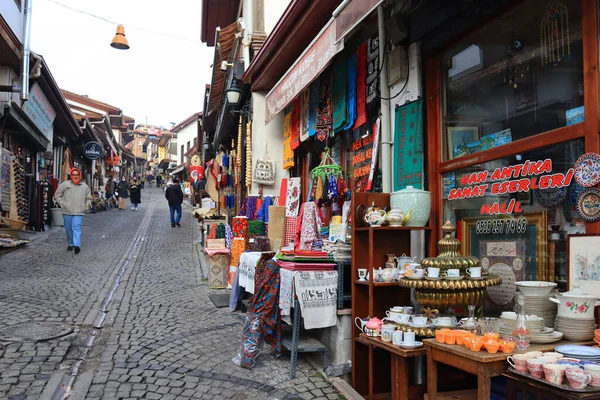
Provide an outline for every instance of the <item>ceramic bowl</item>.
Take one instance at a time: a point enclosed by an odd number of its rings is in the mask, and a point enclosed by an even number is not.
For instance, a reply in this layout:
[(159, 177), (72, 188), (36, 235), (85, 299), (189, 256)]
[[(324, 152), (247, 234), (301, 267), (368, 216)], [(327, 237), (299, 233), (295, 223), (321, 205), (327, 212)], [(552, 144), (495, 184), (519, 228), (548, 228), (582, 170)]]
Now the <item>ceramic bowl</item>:
[(548, 296), (551, 292), (558, 284), (553, 282), (533, 281), (518, 281), (514, 283), (524, 295), (527, 296), (541, 297)]

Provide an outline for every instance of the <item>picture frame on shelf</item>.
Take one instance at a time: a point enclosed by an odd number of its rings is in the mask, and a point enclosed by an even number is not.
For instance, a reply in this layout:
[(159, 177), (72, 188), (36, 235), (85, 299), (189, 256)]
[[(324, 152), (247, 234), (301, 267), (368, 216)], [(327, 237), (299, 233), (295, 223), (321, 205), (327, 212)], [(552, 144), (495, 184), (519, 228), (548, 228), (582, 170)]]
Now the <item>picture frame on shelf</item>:
[(478, 147), (481, 148), (480, 143), (478, 146), (479, 138), (479, 126), (467, 126), (463, 127), (447, 127), (448, 160), (476, 152)]
[[(495, 241), (500, 242), (514, 242), (524, 240), (525, 252), (522, 257), (525, 265), (522, 265), (524, 277), (529, 280), (547, 280), (550, 275), (547, 265), (547, 238), (548, 232), (547, 211), (540, 212), (526, 213), (517, 216), (503, 215), (487, 217), (463, 218), (461, 225), (462, 249), (463, 255), (470, 255), (481, 258), (480, 242), (490, 243)], [(506, 233), (506, 220), (517, 224), (521, 218), (526, 218), (525, 232), (521, 233), (514, 232)], [(478, 221), (489, 221), (490, 233), (477, 234)], [(491, 231), (495, 222), (498, 227), (501, 220), (504, 224), (504, 231), (500, 233)], [(487, 227), (487, 223), (479, 223), (480, 230)], [(485, 261), (482, 259), (482, 265), (486, 270)]]
[(589, 293), (600, 293), (600, 246), (597, 245), (600, 243), (600, 234), (571, 234), (567, 236), (567, 258), (568, 262), (567, 267), (567, 283), (569, 291), (578, 286), (582, 291)]

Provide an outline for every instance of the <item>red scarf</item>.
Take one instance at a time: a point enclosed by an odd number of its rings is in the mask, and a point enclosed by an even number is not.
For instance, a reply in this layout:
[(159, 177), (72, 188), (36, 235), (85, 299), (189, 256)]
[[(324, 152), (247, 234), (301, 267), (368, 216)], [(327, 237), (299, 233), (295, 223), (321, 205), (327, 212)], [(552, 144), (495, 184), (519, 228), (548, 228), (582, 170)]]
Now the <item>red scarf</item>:
[(362, 125), (367, 122), (366, 103), (366, 84), (367, 50), (367, 43), (365, 43), (358, 49), (357, 64), (357, 74), (356, 97), (356, 110), (357, 114), (355, 122), (353, 126), (353, 130), (357, 129)]
[[(71, 168), (69, 175), (71, 180), (74, 184), (79, 185), (81, 182), (81, 171), (77, 168)], [(72, 175), (75, 171), (79, 173), (79, 174), (76, 180)]]

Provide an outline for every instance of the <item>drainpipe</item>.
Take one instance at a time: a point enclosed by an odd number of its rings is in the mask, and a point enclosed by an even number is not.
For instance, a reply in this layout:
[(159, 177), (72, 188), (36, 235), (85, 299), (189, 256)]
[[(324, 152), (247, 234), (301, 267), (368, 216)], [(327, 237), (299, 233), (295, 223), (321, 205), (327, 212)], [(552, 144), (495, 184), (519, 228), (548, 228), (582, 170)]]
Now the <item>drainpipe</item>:
[(382, 188), (384, 193), (390, 193), (392, 189), (392, 170), (393, 166), (391, 160), (391, 145), (392, 147), (391, 134), (390, 105), (390, 92), (388, 82), (388, 71), (384, 64), (386, 48), (385, 19), (383, 6), (379, 4), (378, 9), (379, 58), (381, 71), (380, 78), (381, 108), (381, 158), (382, 180)]
[(29, 96), (29, 73), (30, 51), (31, 26), (32, 2), (33, 0), (24, 0), (23, 35), (23, 50), (22, 59), (21, 78), (22, 82), (20, 100), (28, 100)]

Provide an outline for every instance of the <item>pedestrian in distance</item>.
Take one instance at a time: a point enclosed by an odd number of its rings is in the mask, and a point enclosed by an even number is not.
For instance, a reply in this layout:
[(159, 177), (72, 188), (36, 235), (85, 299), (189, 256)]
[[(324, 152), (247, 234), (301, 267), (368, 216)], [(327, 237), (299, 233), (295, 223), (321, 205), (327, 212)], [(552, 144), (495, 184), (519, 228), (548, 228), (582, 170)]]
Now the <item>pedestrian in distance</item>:
[(129, 186), (127, 182), (125, 177), (122, 177), (122, 179), (120, 183), (119, 181), (117, 192), (118, 190), (119, 204), (119, 209), (123, 211), (126, 207), (126, 199), (129, 198), (129, 194), (128, 190)]
[(161, 175), (157, 175), (156, 180), (157, 187), (160, 188), (162, 187), (162, 177)]
[(129, 192), (131, 203), (131, 210), (133, 211), (137, 211), (138, 207), (138, 206), (141, 202), (141, 188), (139, 183), (137, 179), (135, 178), (134, 178), (131, 185), (129, 187)]
[(107, 183), (105, 187), (105, 198), (107, 199), (107, 203), (108, 205), (107, 210), (112, 207), (112, 197), (114, 196), (116, 188), (116, 184), (112, 177), (108, 177)]
[[(171, 227), (180, 226), (180, 222), (182, 214), (182, 205), (184, 197), (179, 181), (175, 178), (173, 181), (173, 184), (167, 187), (165, 192), (165, 196), (168, 202), (170, 210), (170, 215)], [(175, 216), (175, 212), (177, 212), (177, 216)]]
[(91, 191), (87, 184), (81, 181), (81, 171), (76, 168), (72, 168), (69, 175), (69, 179), (59, 185), (54, 196), (54, 200), (62, 209), (64, 220), (64, 224), (67, 240), (67, 250), (70, 251), (74, 250), (75, 254), (79, 254), (81, 247), (81, 227), (84, 215), (91, 205), (92, 201)]

